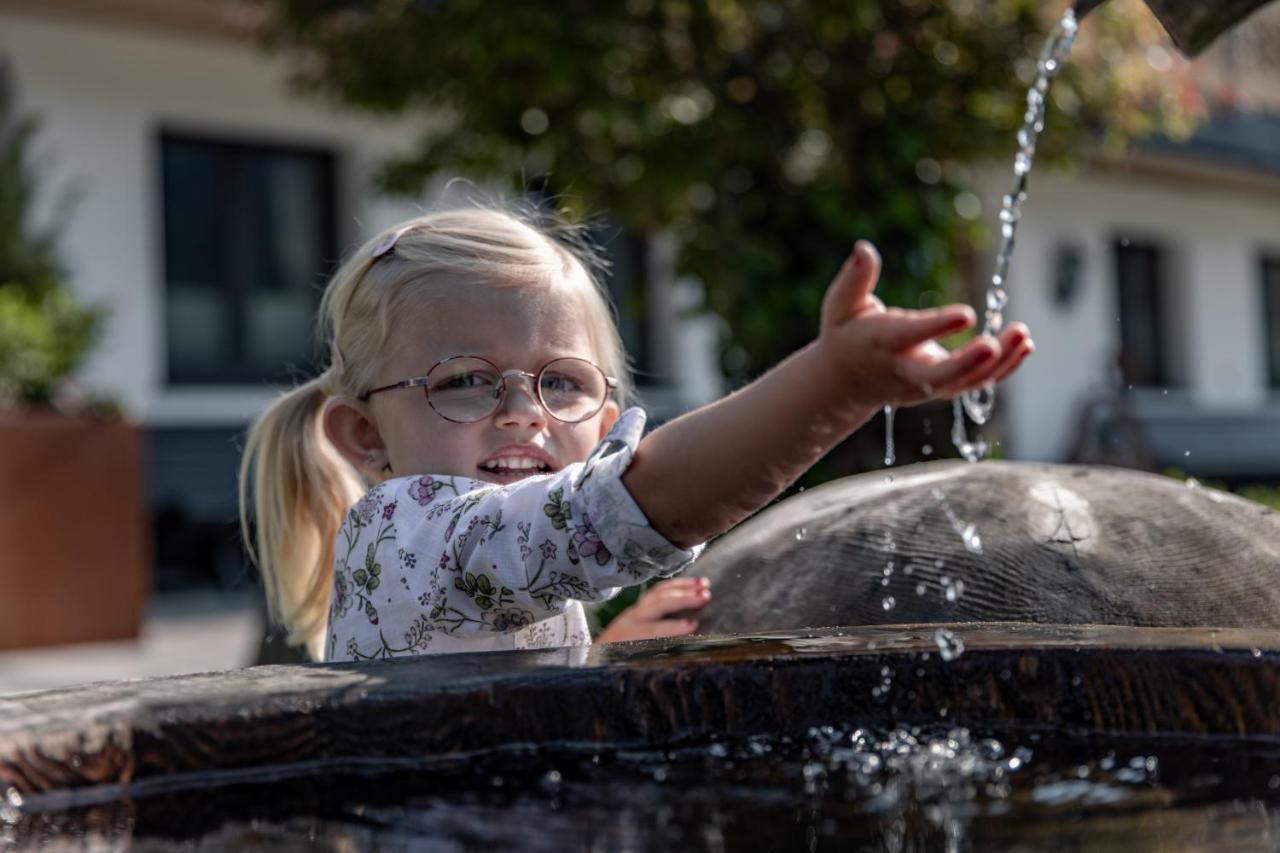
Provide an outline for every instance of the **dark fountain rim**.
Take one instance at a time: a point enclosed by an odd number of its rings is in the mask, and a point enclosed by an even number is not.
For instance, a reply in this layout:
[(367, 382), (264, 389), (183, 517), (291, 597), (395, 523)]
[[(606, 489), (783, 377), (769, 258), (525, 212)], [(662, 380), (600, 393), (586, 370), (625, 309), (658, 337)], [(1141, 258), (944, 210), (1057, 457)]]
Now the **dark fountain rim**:
[[(118, 799), (193, 780), (210, 786), (266, 773), (285, 776), (336, 768), (438, 761), (513, 748), (588, 746), (599, 749), (663, 748), (673, 744), (771, 734), (800, 734), (816, 724), (884, 726), (945, 723), (994, 731), (1017, 728), (1086, 734), (1200, 736), (1251, 741), (1280, 739), (1280, 632), (1233, 629), (986, 623), (814, 629), (517, 652), (430, 656), (367, 663), (266, 666), (224, 672), (100, 684), (0, 697), (0, 788), (15, 792), (31, 809), (56, 808), (79, 802)], [(950, 630), (966, 647), (961, 656), (944, 660), (935, 634)]]

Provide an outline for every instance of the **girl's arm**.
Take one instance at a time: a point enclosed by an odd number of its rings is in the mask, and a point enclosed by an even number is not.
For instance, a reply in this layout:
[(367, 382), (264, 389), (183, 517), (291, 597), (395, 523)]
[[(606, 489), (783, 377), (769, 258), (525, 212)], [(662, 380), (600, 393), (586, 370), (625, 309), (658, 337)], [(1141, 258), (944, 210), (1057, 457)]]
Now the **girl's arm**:
[(795, 479), (885, 405), (914, 405), (935, 397), (950, 397), (1004, 378), (1034, 349), (1025, 326), (1017, 323), (1006, 329), (998, 340), (983, 335), (950, 354), (934, 340), (972, 326), (976, 319), (970, 307), (957, 305), (922, 311), (886, 308), (872, 293), (880, 271), (880, 259), (871, 244), (860, 241), (828, 289), (822, 308), (819, 338), (738, 392), (659, 427), (641, 442), (622, 481), (656, 530), (678, 547), (703, 542), (733, 526), (772, 500)]

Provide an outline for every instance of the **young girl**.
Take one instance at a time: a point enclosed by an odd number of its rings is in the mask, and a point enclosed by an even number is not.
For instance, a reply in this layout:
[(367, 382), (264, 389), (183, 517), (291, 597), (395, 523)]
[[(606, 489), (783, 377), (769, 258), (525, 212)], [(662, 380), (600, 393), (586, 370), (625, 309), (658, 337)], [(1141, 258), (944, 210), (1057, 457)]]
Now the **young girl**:
[[(934, 339), (972, 326), (974, 314), (966, 305), (919, 311), (887, 309), (873, 294), (880, 259), (869, 244), (860, 242), (827, 289), (817, 338), (748, 387), (643, 435), (644, 412), (632, 407), (625, 357), (602, 290), (579, 258), (545, 233), (507, 213), (468, 208), (418, 217), (367, 242), (336, 272), (324, 296), (320, 314), (331, 364), (320, 376), (279, 399), (251, 428), (241, 469), (242, 522), (247, 526), (245, 493), (251, 476), (257, 549), (271, 613), (318, 660), (358, 660), (408, 654), (588, 644), (590, 640), (581, 601), (604, 601), (620, 587), (679, 572), (694, 559), (704, 542), (754, 513), (885, 404), (910, 405), (999, 381), (1033, 349), (1026, 328), (1014, 323), (997, 340), (982, 336), (949, 354)], [(705, 589), (685, 582), (687, 600), (705, 602)]]

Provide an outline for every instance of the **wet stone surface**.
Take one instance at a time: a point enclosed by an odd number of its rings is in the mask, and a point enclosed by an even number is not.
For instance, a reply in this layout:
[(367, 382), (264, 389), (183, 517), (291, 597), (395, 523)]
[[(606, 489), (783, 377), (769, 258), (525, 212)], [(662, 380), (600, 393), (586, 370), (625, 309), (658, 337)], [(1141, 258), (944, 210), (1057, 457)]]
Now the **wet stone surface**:
[(366, 767), (325, 773), (212, 786), (196, 784), (89, 807), (36, 812), (5, 808), (0, 830), (5, 844), (27, 850), (54, 837), (68, 844), (132, 845), (141, 850), (255, 849), (788, 850), (1178, 850), (1265, 849), (1280, 827), (1280, 745), (1273, 741), (1102, 736), (1068, 737), (1040, 730), (972, 731), (941, 726), (883, 729), (831, 725), (812, 728), (797, 736), (766, 736), (683, 744), (663, 750), (520, 749), (395, 769)]

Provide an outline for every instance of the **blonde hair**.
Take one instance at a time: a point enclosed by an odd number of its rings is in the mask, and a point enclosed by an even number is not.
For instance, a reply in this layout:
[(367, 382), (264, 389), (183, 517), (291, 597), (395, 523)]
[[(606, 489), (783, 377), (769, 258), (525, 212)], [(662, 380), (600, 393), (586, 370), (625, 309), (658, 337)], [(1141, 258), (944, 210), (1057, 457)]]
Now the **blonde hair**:
[[(374, 237), (354, 252), (333, 275), (322, 298), (317, 330), (328, 349), (330, 365), (321, 375), (283, 395), (259, 417), (249, 430), (239, 472), (240, 523), (249, 557), (261, 569), (271, 621), (287, 628), (287, 642), (305, 646), (312, 659), (322, 659), (332, 585), (334, 541), (347, 511), (369, 485), (325, 437), (319, 416), (329, 398), (336, 396), (356, 397), (376, 383), (382, 356), (405, 303), (428, 296), (433, 286), (444, 281), (479, 286), (549, 286), (567, 283), (581, 298), (594, 355), (607, 374), (618, 379), (615, 401), (625, 407), (633, 397), (626, 358), (608, 299), (584, 259), (593, 260), (581, 242), (571, 248), (551, 236), (551, 230), (506, 211), (478, 208), (429, 213)], [(249, 524), (251, 490), (254, 530)]]

